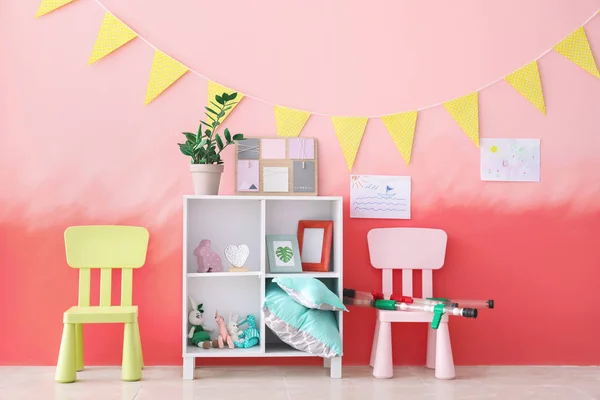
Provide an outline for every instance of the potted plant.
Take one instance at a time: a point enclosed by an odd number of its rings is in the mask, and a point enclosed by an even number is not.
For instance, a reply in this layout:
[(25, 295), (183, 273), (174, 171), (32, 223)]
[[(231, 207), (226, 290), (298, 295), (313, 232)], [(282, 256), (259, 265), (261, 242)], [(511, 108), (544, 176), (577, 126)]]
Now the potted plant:
[[(186, 138), (186, 143), (178, 143), (181, 153), (191, 158), (190, 170), (192, 174), (195, 194), (200, 195), (214, 195), (218, 194), (221, 177), (224, 169), (221, 153), (228, 145), (240, 140), (245, 140), (242, 133), (232, 135), (227, 128), (223, 131), (224, 140), (216, 131), (227, 111), (232, 109), (236, 102), (237, 92), (229, 94), (225, 93), (215, 96), (215, 101), (211, 101), (213, 108), (207, 106), (205, 114), (210, 122), (200, 121), (197, 133), (183, 132)], [(202, 133), (203, 125), (206, 129)]]

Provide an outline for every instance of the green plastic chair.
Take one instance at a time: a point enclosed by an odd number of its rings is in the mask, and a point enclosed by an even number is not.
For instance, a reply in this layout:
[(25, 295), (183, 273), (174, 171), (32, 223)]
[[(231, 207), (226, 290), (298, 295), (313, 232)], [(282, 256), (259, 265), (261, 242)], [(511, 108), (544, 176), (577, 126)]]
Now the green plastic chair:
[[(63, 320), (64, 325), (55, 378), (56, 382), (67, 383), (76, 381), (76, 372), (84, 369), (83, 344), (83, 323), (124, 323), (124, 331), (122, 366), (122, 380), (127, 381), (138, 381), (142, 378), (143, 358), (138, 323), (138, 307), (132, 305), (132, 289), (133, 269), (142, 267), (145, 263), (149, 237), (148, 231), (144, 227), (126, 226), (76, 226), (67, 228), (64, 234), (67, 264), (73, 268), (79, 269), (79, 284), (78, 305), (70, 308), (64, 313)], [(121, 294), (121, 306), (111, 306), (111, 288), (112, 272), (115, 268), (122, 271)], [(92, 268), (100, 268), (100, 297), (98, 306), (90, 306), (90, 277)]]

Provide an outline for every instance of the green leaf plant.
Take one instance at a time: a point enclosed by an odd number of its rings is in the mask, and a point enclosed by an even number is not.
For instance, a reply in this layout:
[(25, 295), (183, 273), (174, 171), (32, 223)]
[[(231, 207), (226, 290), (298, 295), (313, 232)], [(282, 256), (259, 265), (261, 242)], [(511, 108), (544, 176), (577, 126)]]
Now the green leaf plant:
[(227, 146), (241, 140), (245, 140), (243, 134), (239, 133), (232, 135), (226, 127), (223, 132), (224, 140), (218, 133), (214, 133), (220, 125), (227, 111), (231, 110), (237, 102), (233, 102), (237, 97), (237, 93), (235, 92), (230, 94), (224, 93), (215, 96), (215, 101), (211, 101), (212, 107), (205, 107), (206, 111), (205, 114), (209, 122), (201, 121), (196, 134), (189, 132), (183, 132), (186, 138), (186, 143), (177, 143), (182, 154), (191, 157), (191, 164), (223, 164), (220, 154)]

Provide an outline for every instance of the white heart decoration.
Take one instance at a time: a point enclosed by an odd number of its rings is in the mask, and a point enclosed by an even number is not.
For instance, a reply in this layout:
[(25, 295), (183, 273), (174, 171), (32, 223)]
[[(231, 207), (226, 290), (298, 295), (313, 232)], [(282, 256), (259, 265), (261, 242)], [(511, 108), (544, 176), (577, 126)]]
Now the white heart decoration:
[(238, 246), (234, 245), (228, 245), (224, 250), (226, 258), (230, 262), (232, 266), (237, 267), (242, 267), (247, 260), (249, 253), (249, 247), (244, 244)]

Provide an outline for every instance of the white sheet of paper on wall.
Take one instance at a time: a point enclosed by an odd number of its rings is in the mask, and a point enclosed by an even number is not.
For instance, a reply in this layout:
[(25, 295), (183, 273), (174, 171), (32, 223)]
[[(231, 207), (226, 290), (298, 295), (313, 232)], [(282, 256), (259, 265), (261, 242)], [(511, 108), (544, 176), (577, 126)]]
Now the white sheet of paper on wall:
[(357, 175), (356, 175), (351, 175), (350, 206), (350, 218), (401, 219), (411, 219), (411, 180), (410, 176)]
[(263, 167), (263, 192), (289, 192), (289, 167)]
[(482, 181), (503, 181), (526, 182), (540, 182), (540, 162), (541, 156), (540, 143), (540, 139), (519, 139), (497, 138), (482, 138), (480, 142), (480, 172)]

